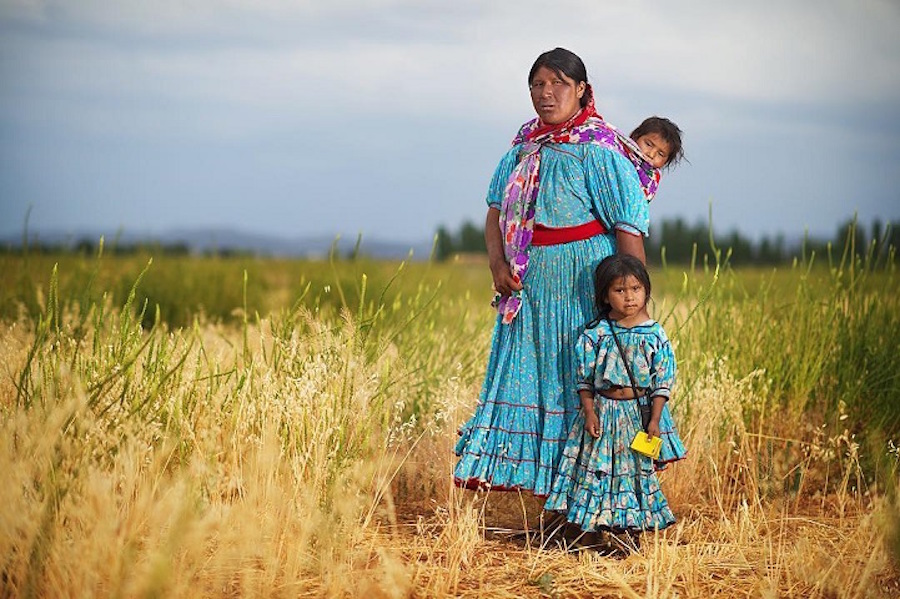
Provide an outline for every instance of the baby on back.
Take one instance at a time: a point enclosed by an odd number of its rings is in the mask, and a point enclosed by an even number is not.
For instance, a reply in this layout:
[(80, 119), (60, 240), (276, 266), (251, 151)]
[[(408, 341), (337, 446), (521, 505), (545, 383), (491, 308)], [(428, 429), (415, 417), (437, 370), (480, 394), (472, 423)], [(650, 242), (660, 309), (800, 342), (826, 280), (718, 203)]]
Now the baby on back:
[(657, 169), (674, 166), (683, 158), (683, 151), (680, 128), (668, 118), (653, 116), (646, 119), (636, 128), (632, 131), (629, 137), (636, 144), (638, 149), (651, 166)]
[(674, 167), (684, 156), (680, 127), (665, 117), (652, 116), (647, 118), (627, 136), (615, 128), (616, 147), (630, 160), (635, 167), (643, 190), (648, 201), (652, 200), (658, 188), (661, 169)]

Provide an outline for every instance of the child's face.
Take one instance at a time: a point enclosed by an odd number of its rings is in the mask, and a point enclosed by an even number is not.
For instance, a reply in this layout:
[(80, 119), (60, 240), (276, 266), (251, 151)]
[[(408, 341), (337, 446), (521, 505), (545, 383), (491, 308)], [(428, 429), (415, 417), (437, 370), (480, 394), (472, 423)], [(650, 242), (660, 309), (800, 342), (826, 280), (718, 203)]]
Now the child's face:
[(627, 275), (613, 280), (607, 291), (607, 301), (611, 308), (610, 315), (614, 319), (619, 320), (633, 316), (644, 309), (647, 299), (646, 289), (640, 281), (633, 275)]
[(637, 138), (636, 142), (642, 153), (646, 156), (653, 167), (658, 168), (664, 167), (668, 161), (672, 151), (672, 145), (663, 139), (661, 135), (657, 133), (648, 133)]

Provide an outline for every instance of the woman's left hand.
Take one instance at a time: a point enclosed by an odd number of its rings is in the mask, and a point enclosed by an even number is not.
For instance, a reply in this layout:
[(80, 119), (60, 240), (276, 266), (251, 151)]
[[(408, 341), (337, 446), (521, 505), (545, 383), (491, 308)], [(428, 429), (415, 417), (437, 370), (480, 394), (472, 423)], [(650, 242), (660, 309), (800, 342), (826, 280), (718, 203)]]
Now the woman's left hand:
[(652, 419), (648, 425), (647, 429), (647, 433), (649, 438), (659, 437), (661, 433), (658, 420), (654, 420)]

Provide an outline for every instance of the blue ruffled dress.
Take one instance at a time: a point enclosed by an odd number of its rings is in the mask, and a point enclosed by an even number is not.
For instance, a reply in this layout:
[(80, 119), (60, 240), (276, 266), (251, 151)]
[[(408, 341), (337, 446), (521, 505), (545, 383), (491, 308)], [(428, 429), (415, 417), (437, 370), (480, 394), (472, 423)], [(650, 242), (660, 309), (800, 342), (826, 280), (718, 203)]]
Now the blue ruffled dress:
[(545, 509), (561, 512), (569, 521), (586, 531), (609, 530), (660, 530), (675, 522), (675, 518), (660, 487), (656, 471), (670, 462), (683, 459), (687, 453), (670, 413), (668, 401), (677, 374), (674, 353), (663, 329), (657, 322), (651, 320), (630, 328), (624, 328), (612, 322), (624, 350), (639, 388), (649, 388), (651, 396), (662, 396), (668, 399), (660, 418), (660, 429), (663, 442), (659, 458), (655, 460), (632, 451), (630, 444), (641, 425), (639, 409), (635, 399), (620, 400), (603, 397), (599, 392), (612, 386), (631, 387), (630, 379), (608, 323), (603, 321), (583, 333), (575, 347), (579, 390), (586, 389), (594, 392), (594, 407), (600, 422), (600, 437), (596, 440), (584, 431), (584, 413), (579, 413), (570, 432)]
[[(456, 452), (459, 458), (454, 471), (455, 484), (462, 487), (528, 491), (540, 496), (547, 496), (563, 448), (580, 404), (575, 384), (575, 342), (593, 316), (592, 275), (598, 262), (616, 250), (615, 229), (646, 236), (649, 223), (649, 209), (633, 164), (616, 151), (594, 144), (548, 144), (541, 149), (540, 184), (535, 207), (535, 222), (550, 227), (572, 227), (597, 219), (605, 226), (608, 232), (585, 240), (556, 245), (529, 247), (529, 268), (523, 281), (522, 308), (511, 324), (503, 324), (498, 316), (493, 332), (490, 355), (478, 404), (473, 417), (461, 427)], [(486, 203), (499, 209), (510, 174), (520, 156), (521, 145), (515, 145), (499, 162), (488, 191)]]

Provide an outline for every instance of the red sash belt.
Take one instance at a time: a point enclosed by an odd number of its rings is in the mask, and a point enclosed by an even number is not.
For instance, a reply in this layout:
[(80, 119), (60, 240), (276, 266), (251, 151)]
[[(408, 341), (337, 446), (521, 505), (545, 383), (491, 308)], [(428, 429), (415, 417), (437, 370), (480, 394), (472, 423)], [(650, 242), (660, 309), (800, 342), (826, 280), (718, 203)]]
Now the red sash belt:
[(606, 228), (598, 220), (593, 220), (581, 225), (570, 227), (551, 228), (540, 224), (535, 224), (531, 244), (538, 246), (555, 245), (588, 239), (597, 235), (606, 233)]

